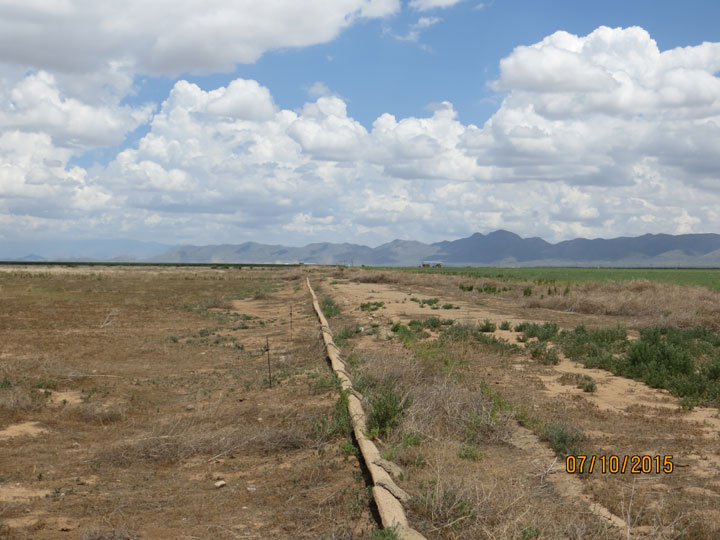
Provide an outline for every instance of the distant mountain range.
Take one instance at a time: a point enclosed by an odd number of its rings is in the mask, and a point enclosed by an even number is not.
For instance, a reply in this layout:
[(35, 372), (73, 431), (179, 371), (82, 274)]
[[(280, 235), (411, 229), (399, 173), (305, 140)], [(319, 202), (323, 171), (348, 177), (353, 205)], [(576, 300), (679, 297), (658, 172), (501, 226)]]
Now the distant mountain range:
[(20, 241), (6, 241), (0, 240), (0, 260), (11, 261), (37, 262), (48, 261), (139, 261), (172, 249), (177, 246), (158, 243), (124, 239), (90, 239), (62, 240), (54, 239), (52, 240)]
[(326, 264), (340, 264), (388, 266), (412, 266), (428, 262), (457, 266), (625, 266), (659, 267), (678, 266), (720, 267), (720, 234), (690, 234), (686, 235), (648, 234), (638, 237), (623, 237), (611, 239), (576, 239), (552, 244), (540, 238), (523, 238), (509, 231), (499, 230), (485, 235), (476, 233), (466, 238), (429, 244), (416, 241), (395, 240), (374, 248), (353, 244), (320, 243), (299, 247), (260, 244), (251, 242), (238, 245), (184, 246), (154, 256), (148, 260), (169, 262), (256, 263), (264, 262), (285, 263), (296, 262)]
[(289, 263), (391, 266), (415, 266), (424, 263), (441, 263), (447, 266), (595, 266), (642, 267), (720, 267), (720, 234), (689, 234), (685, 235), (649, 234), (637, 237), (622, 237), (611, 239), (575, 239), (552, 244), (540, 238), (523, 238), (509, 231), (499, 230), (485, 235), (476, 233), (466, 238), (429, 244), (416, 241), (395, 240), (375, 248), (354, 244), (315, 243), (300, 247), (261, 244), (249, 242), (237, 245), (177, 246), (123, 240), (59, 243), (53, 243), (46, 249), (37, 244), (15, 256), (6, 255), (11, 251), (18, 253), (18, 247), (0, 243), (0, 259), (22, 261), (61, 260), (98, 260), (191, 263)]

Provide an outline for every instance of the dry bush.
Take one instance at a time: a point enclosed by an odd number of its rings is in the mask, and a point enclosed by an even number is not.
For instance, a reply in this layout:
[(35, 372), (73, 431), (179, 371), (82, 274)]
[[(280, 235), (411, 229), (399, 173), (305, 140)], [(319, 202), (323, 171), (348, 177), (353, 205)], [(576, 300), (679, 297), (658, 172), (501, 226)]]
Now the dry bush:
[(386, 283), (393, 284), (401, 282), (400, 276), (396, 273), (374, 272), (370, 271), (368, 272), (363, 272), (355, 275), (353, 280), (359, 283)]
[(394, 381), (402, 393), (408, 393), (410, 403), (395, 433), (416, 433), (433, 439), (448, 438), (475, 443), (507, 440), (512, 426), (512, 415), (507, 411), (498, 409), (491, 399), (485, 396), (480, 389), (468, 387), (459, 377), (439, 372), (423, 363), (414, 361), (403, 355), (391, 355), (380, 352), (369, 352), (363, 354), (358, 375), (365, 385), (374, 386), (386, 381)]
[(89, 530), (83, 533), (82, 540), (135, 540), (141, 538), (140, 536), (124, 527), (119, 527), (108, 530), (98, 527)]
[(0, 380), (5, 377), (14, 380), (20, 373), (24, 377), (31, 376), (42, 378), (51, 378), (59, 375), (56, 362), (43, 358), (36, 357), (24, 358), (11, 357), (0, 360)]
[(89, 403), (79, 404), (71, 409), (72, 414), (78, 419), (85, 422), (94, 423), (107, 424), (121, 421), (126, 417), (127, 411), (127, 406), (123, 403), (113, 402), (107, 403), (91, 402)]
[(275, 270), (273, 277), (275, 277), (282, 281), (295, 281), (300, 280), (305, 278), (305, 272), (300, 269), (283, 269), (279, 270)]
[(17, 387), (10, 387), (12, 388), (0, 389), (0, 410), (8, 412), (25, 412), (35, 408), (38, 404), (38, 400), (33, 400), (31, 394), (25, 389)]
[(209, 420), (203, 421), (193, 417), (184, 417), (163, 426), (139, 438), (121, 443), (111, 448), (100, 451), (95, 458), (96, 463), (107, 463), (117, 466), (129, 466), (138, 462), (170, 464), (180, 462), (195, 456), (217, 456), (248, 448), (265, 453), (311, 447), (314, 443), (311, 437), (312, 420), (308, 414), (304, 419), (294, 419), (291, 427), (253, 425), (235, 421), (233, 427), (218, 427)]
[(486, 397), (477, 389), (471, 389), (446, 377), (437, 377), (412, 388), (413, 401), (401, 426), (402, 431), (418, 433), (435, 438), (453, 438), (461, 441), (477, 444), (507, 440), (510, 436), (513, 424), (513, 418), (510, 412), (496, 409), (491, 400)]
[(541, 299), (537, 297), (530, 297), (523, 303), (527, 307), (538, 307), (580, 313), (628, 317), (634, 319), (637, 324), (651, 325), (666, 324), (681, 327), (703, 326), (720, 330), (720, 294), (703, 288), (652, 282), (647, 280), (634, 280), (626, 282), (591, 282), (573, 287), (567, 295), (552, 295)]
[(252, 299), (255, 300), (266, 300), (270, 298), (270, 294), (265, 291), (259, 290), (252, 295)]
[(601, 518), (569, 508), (570, 502), (558, 504), (558, 493), (548, 484), (535, 483), (519, 476), (508, 462), (506, 471), (485, 471), (485, 477), (480, 479), (469, 473), (464, 466), (453, 466), (442, 461), (430, 465), (432, 476), (421, 491), (415, 493), (406, 508), (410, 521), (429, 538), (458, 539), (516, 538), (521, 539), (544, 538), (588, 539), (599, 540), (614, 539), (618, 537)]

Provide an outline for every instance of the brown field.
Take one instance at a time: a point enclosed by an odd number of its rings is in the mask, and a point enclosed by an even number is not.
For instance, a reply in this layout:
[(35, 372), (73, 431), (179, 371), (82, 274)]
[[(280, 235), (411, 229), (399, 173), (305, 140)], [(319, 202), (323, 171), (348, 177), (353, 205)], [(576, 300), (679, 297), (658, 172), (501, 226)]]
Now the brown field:
[[(150, 539), (155, 538), (393, 538), (392, 532), (380, 531), (365, 472), (345, 424), (336, 384), (331, 376), (304, 278), (308, 277), (320, 298), (331, 297), (341, 311), (329, 320), (356, 387), (364, 396), (370, 416), (390, 407), (403, 411), (372, 433), (385, 458), (400, 466), (396, 481), (412, 497), (405, 506), (411, 525), (430, 539), (671, 538), (715, 539), (720, 537), (720, 416), (716, 407), (684, 407), (669, 392), (561, 358), (557, 365), (543, 365), (525, 349), (456, 336), (449, 340), (430, 328), (422, 339), (404, 342), (391, 325), (435, 316), (461, 323), (551, 321), (562, 328), (626, 326), (631, 336), (652, 323), (720, 328), (720, 295), (706, 290), (637, 282), (584, 284), (565, 294), (525, 298), (517, 287), (491, 296), (459, 290), (469, 278), (329, 268), (275, 269), (7, 267), (0, 269), (0, 538)], [(549, 426), (575, 434), (577, 454), (674, 456), (671, 474), (567, 474), (562, 452), (553, 450), (547, 435)], [(518, 332), (497, 329), (487, 333), (516, 344)], [(451, 308), (435, 310), (411, 299), (435, 299)], [(575, 386), (588, 375), (598, 386), (592, 393)], [(383, 302), (374, 312), (359, 307), (367, 302)]]

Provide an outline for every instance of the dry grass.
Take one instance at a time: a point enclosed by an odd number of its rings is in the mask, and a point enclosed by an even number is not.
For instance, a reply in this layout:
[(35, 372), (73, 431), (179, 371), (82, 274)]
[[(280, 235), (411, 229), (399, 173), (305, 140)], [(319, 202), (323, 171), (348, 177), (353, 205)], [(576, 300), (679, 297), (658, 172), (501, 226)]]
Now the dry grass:
[[(697, 424), (679, 408), (663, 408), (670, 400), (665, 394), (643, 399), (641, 390), (607, 374), (588, 371), (598, 387), (593, 394), (558, 382), (563, 372), (577, 373), (580, 367), (562, 361), (556, 367), (531, 360), (527, 351), (493, 346), (455, 331), (457, 339), (409, 338), (386, 340), (388, 320), (406, 325), (418, 312), (396, 292), (427, 295), (462, 305), (462, 321), (550, 321), (561, 327), (642, 327), (653, 324), (717, 326), (720, 295), (706, 290), (643, 281), (577, 285), (565, 295), (563, 290), (540, 299), (542, 288), (532, 283), (533, 295), (525, 298), (516, 282), (512, 290), (493, 295), (459, 289), (458, 282), (468, 284), (468, 278), (398, 274), (398, 280), (369, 279), (370, 286), (336, 287), (348, 305), (357, 306), (369, 300), (386, 302), (388, 309), (372, 318), (366, 313), (347, 309), (337, 327), (380, 323), (381, 336), (357, 336), (347, 340), (345, 355), (354, 347), (358, 362), (353, 379), (369, 386), (391, 380), (413, 400), (394, 432), (378, 441), (384, 456), (405, 468), (401, 486), (413, 496), (408, 509), (411, 523), (429, 538), (626, 538), (627, 530), (609, 529), (606, 521), (590, 512), (590, 505), (579, 498), (583, 493), (630, 523), (632, 538), (717, 538), (720, 513), (712, 509), (717, 497), (720, 476), (715, 468), (718, 445), (710, 424)], [(557, 423), (580, 433), (578, 453), (590, 455), (672, 455), (680, 465), (672, 475), (642, 475), (633, 493), (635, 475), (594, 473), (567, 485), (558, 479), (567, 477), (562, 463), (543, 436)], [(644, 406), (616, 407), (610, 386), (620, 403), (636, 397)], [(514, 343), (518, 334), (496, 333)], [(709, 410), (714, 426), (718, 415)], [(519, 421), (528, 429), (516, 428)]]
[(32, 394), (23, 388), (14, 387), (12, 388), (0, 389), (0, 408), (5, 414), (22, 413), (30, 411), (31, 409), (40, 407), (39, 399), (33, 399)]
[[(615, 539), (618, 535), (594, 516), (580, 512), (573, 504), (557, 505), (559, 494), (548, 484), (542, 484), (516, 474), (510, 467), (523, 467), (519, 462), (509, 458), (506, 472), (493, 471), (479, 464), (470, 477), (469, 470), (440, 461), (428, 464), (430, 479), (414, 497), (408, 507), (409, 516), (428, 538), (451, 539), (484, 539), (493, 538), (512, 539), (561, 538), (576, 540), (591, 539)], [(483, 474), (483, 479), (479, 481), (474, 474)]]
[[(525, 455), (507, 444), (516, 424), (511, 411), (490, 391), (481, 391), (482, 385), (467, 378), (470, 368), (457, 362), (450, 371), (443, 363), (439, 366), (410, 354), (396, 342), (370, 351), (356, 350), (358, 368), (352, 374), (366, 389), (366, 395), (385, 381), (392, 380), (399, 391), (405, 392), (411, 397), (411, 405), (394, 431), (379, 442), (382, 454), (405, 468), (404, 488), (413, 495), (407, 509), (411, 522), (429, 538), (576, 538), (606, 539), (615, 537), (598, 518), (569, 502), (561, 500), (551, 486), (542, 480)], [(448, 355), (470, 354), (471, 345), (447, 342)]]
[(109, 529), (99, 527), (87, 531), (82, 536), (82, 540), (136, 540), (142, 538), (132, 531), (124, 527), (121, 527)]
[(90, 402), (78, 405), (70, 408), (73, 415), (81, 421), (85, 422), (98, 423), (104, 425), (122, 421), (127, 417), (128, 408), (126, 404), (117, 402), (103, 403)]
[[(72, 534), (79, 538), (197, 537), (356, 538), (374, 526), (357, 460), (341, 455), (338, 438), (321, 436), (313, 427), (333, 414), (334, 390), (318, 395), (308, 383), (328, 370), (312, 307), (300, 280), (306, 269), (96, 268), (8, 269), (0, 269), (3, 308), (0, 312), (0, 382), (6, 375), (10, 383), (0, 390), (0, 429), (17, 422), (36, 422), (43, 431), (3, 441), (3, 456), (14, 466), (3, 473), (0, 490), (7, 485), (49, 491), (51, 495), (6, 508), (0, 520), (28, 519), (26, 527), (13, 525), (11, 537), (51, 537), (56, 515), (79, 523)], [(271, 347), (272, 389), (267, 377), (266, 339)], [(290, 340), (289, 311), (293, 305), (293, 334)], [(219, 477), (228, 483), (222, 490), (213, 486)]]
[(574, 286), (567, 295), (560, 294), (547, 296), (542, 299), (536, 296), (530, 297), (523, 302), (526, 307), (542, 308), (586, 314), (595, 314), (621, 317), (630, 321), (634, 326), (667, 325), (682, 327), (702, 326), (720, 330), (720, 294), (700, 287), (687, 287), (644, 280), (634, 280), (626, 282), (611, 282), (587, 283)]

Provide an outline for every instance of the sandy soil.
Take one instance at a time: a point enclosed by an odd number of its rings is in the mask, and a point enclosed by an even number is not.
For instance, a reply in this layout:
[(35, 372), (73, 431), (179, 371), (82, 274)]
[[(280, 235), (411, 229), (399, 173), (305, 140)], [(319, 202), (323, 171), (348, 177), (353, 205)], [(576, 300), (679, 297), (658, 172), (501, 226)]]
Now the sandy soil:
[[(331, 269), (280, 270), (39, 268), (15, 270), (4, 268), (0, 290), (0, 379), (6, 376), (12, 385), (0, 391), (0, 538), (366, 538), (377, 525), (363, 470), (344, 437), (328, 432), (337, 399), (309, 299), (300, 279), (307, 275), (338, 303), (342, 312), (334, 326), (357, 325), (363, 330), (342, 347), (365, 360), (365, 368), (380, 374), (393, 369), (393, 361), (413, 362), (416, 354), (391, 337), (390, 324), (435, 316), (463, 322), (554, 322), (565, 329), (578, 325), (615, 327), (623, 318), (529, 308), (519, 299), (460, 291), (453, 279), (414, 277), (395, 283), (358, 283)], [(462, 343), (450, 352), (462, 360), (462, 389), (503, 399), (515, 411), (491, 438), (480, 446), (477, 459), (461, 458), (462, 442), (454, 439), (423, 440), (417, 447), (380, 439), (379, 444), (404, 469), (400, 486), (413, 496), (408, 516), (432, 538), (625, 538), (629, 526), (632, 538), (671, 538), (681, 530), (706, 539), (720, 536), (720, 416), (717, 409), (699, 407), (685, 412), (671, 394), (563, 359), (557, 366), (540, 365), (523, 352), (499, 353)], [(582, 452), (598, 455), (673, 455), (675, 469), (671, 475), (570, 475), (531, 422), (518, 423), (519, 411), (546, 425), (561, 420), (583, 431)], [(474, 487), (475, 518), (487, 532), (462, 536), (464, 521), (430, 495), (447, 494), (469, 479)], [(591, 376), (598, 388), (591, 394), (559, 381), (565, 372)], [(433, 309), (411, 299), (437, 299), (453, 309)], [(517, 332), (496, 330), (495, 336), (515, 344)], [(384, 302), (378, 311), (360, 311), (364, 302)], [(270, 345), (272, 378), (268, 379), (266, 343)], [(431, 506), (446, 517), (426, 517)], [(289, 314), (293, 309), (293, 334), (291, 340)]]
[[(337, 396), (318, 334), (318, 326), (300, 277), (288, 279), (270, 271), (183, 269), (141, 270), (93, 269), (23, 270), (2, 279), (0, 325), (0, 381), (5, 375), (12, 384), (0, 392), (0, 537), (44, 539), (65, 538), (360, 538), (376, 527), (361, 467), (354, 455), (340, 451), (341, 436), (324, 434), (316, 427), (332, 417)], [(273, 385), (268, 384), (265, 345), (269, 341)], [(289, 307), (293, 307), (293, 337), (289, 327)]]

